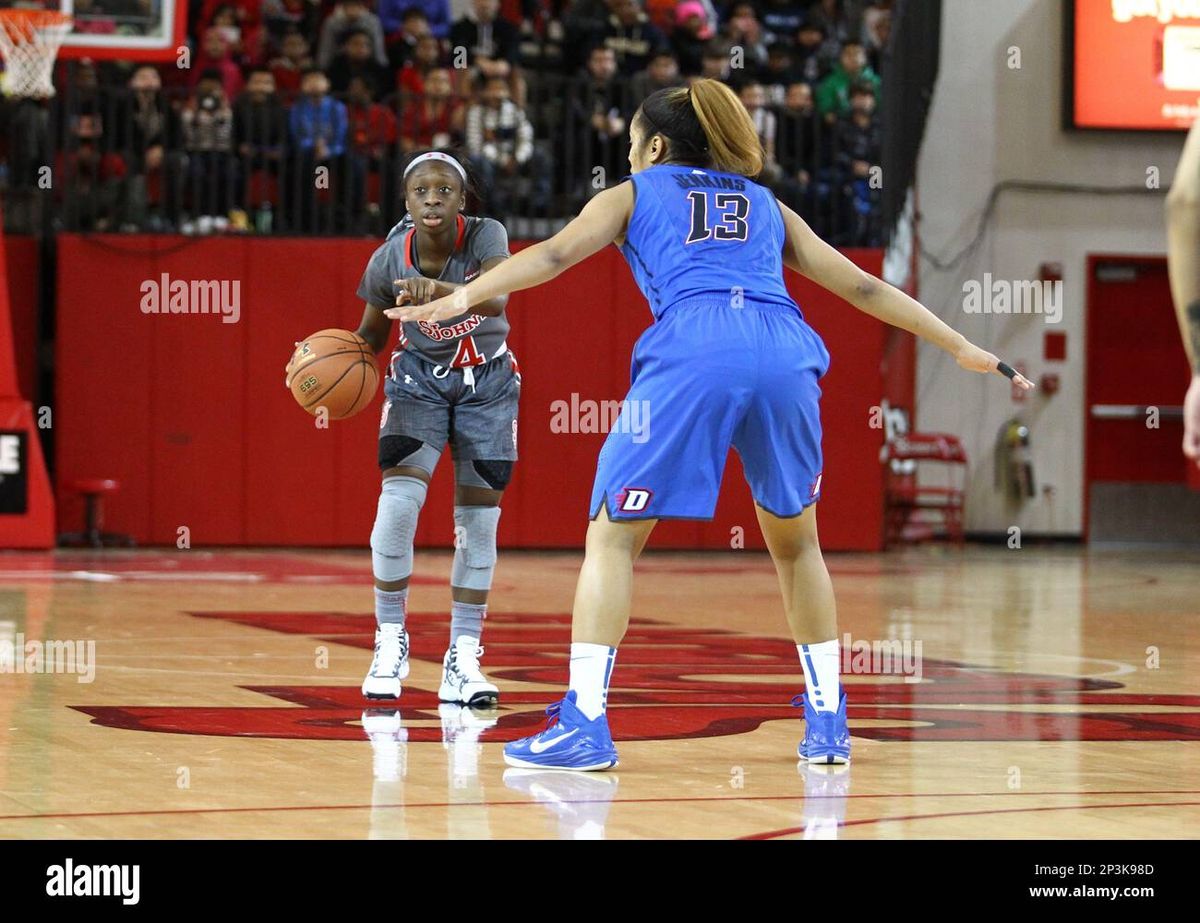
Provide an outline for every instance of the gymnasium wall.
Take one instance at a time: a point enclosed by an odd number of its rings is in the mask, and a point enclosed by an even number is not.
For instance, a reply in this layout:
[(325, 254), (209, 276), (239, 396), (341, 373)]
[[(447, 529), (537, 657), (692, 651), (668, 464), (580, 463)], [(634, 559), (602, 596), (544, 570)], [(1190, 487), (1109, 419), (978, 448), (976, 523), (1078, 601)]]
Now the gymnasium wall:
[[(381, 397), (357, 417), (319, 429), (284, 388), (284, 368), (294, 341), (324, 326), (357, 327), (363, 309), (354, 291), (375, 243), (369, 240), (212, 238), (60, 235), (58, 242), (56, 378), (56, 481), (98, 475), (121, 480), (121, 493), (109, 503), (106, 526), (148, 544), (173, 544), (184, 534), (192, 545), (366, 546), (378, 492), (376, 439)], [(500, 540), (506, 547), (576, 547), (582, 544), (595, 461), (604, 433), (552, 431), (555, 402), (621, 400), (627, 387), (631, 347), (651, 316), (618, 251), (609, 248), (546, 286), (512, 296), (512, 345), (524, 378), (519, 427), (521, 459), (504, 503)], [(885, 331), (881, 325), (797, 276), (788, 284), (834, 356), (824, 387), (825, 462), (820, 519), (823, 542), (830, 549), (875, 549), (880, 546), (882, 481), (878, 455), (882, 432), (869, 426), (870, 408), (880, 402)], [(731, 454), (717, 516), (710, 523), (664, 522), (651, 542), (658, 547), (762, 547), (752, 506), (735, 454)], [(225, 324), (219, 315), (157, 315), (142, 313), (142, 284), (166, 275), (169, 280), (212, 279), (240, 283), (240, 318)], [(418, 544), (448, 546), (452, 540), (452, 468), (442, 461), (420, 523)], [(76, 527), (80, 505), (60, 496), (59, 527)], [(882, 268), (879, 251), (856, 251), (850, 257), (874, 274)]]
[[(16, 368), (18, 392), (26, 401), (36, 402), (37, 352), (37, 321), (38, 247), (35, 238), (30, 236), (6, 235), (3, 249), (5, 262), (4, 273), (7, 283), (12, 325), (13, 350)], [(0, 331), (0, 335), (7, 335), (8, 331)]]
[[(1146, 188), (1157, 174), (1160, 191), (1168, 189), (1182, 148), (1182, 135), (1071, 132), (1061, 129), (1061, 89), (1065, 43), (1060, 2), (1009, 0), (1003, 3), (943, 3), (942, 61), (918, 171), (921, 244), (942, 261), (963, 249), (974, 236), (991, 190), (1002, 181), (1019, 180), (1134, 188), (1132, 192), (1109, 196), (1017, 191), (1002, 192), (978, 249), (959, 265), (942, 270), (925, 257), (919, 265), (919, 297), (928, 307), (976, 342), (1013, 361), (1025, 361), (1035, 382), (1044, 371), (1059, 374), (1062, 389), (1055, 396), (1036, 395), (1023, 404), (1013, 403), (1003, 382), (966, 375), (947, 354), (923, 343), (918, 347), (917, 422), (920, 428), (951, 431), (963, 436), (972, 463), (967, 524), (970, 530), (1000, 532), (1015, 524), (1030, 533), (1079, 535), (1083, 526), (1086, 255), (1090, 254), (1165, 254), (1164, 197)], [(963, 308), (963, 283), (969, 279), (1036, 280), (1042, 262), (1062, 263), (1063, 317), (1051, 326), (1040, 315), (968, 315)], [(998, 428), (1015, 412), (1030, 426), (1037, 484), (1055, 489), (1019, 507), (1008, 507), (993, 488), (992, 451)], [(1068, 358), (1061, 363), (1043, 359), (1043, 336), (1048, 330), (1066, 333)], [(1186, 368), (1180, 359), (1179, 376), (1186, 384)]]

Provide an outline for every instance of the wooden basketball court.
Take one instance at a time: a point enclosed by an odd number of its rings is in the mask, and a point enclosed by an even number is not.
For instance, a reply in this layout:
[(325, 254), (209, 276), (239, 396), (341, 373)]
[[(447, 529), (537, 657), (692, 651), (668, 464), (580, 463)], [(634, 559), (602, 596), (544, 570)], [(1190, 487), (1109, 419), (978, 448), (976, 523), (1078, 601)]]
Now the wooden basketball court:
[[(370, 561), (366, 553), (155, 551), (0, 555), (0, 650), (12, 651), (0, 683), (0, 838), (631, 838), (1183, 838), (1196, 831), (1200, 818), (1199, 578), (1195, 553), (934, 547), (884, 555), (830, 556), (845, 648), (854, 762), (840, 774), (796, 765), (801, 713), (789, 701), (803, 687), (767, 557), (750, 551), (709, 554), (648, 553), (639, 565), (633, 625), (618, 658), (609, 712), (622, 763), (613, 773), (506, 772), (500, 745), (539, 726), (563, 687), (577, 554), (502, 553), (485, 638), (484, 668), (502, 689), (501, 708), (488, 714), (439, 705), (435, 695), (446, 638), (450, 555), (419, 550), (409, 617), (415, 663), (398, 708), (378, 708), (358, 692), (372, 644)], [(82, 642), (58, 651), (57, 672), (39, 672), (39, 643)], [(906, 652), (889, 665), (868, 655), (875, 641)]]

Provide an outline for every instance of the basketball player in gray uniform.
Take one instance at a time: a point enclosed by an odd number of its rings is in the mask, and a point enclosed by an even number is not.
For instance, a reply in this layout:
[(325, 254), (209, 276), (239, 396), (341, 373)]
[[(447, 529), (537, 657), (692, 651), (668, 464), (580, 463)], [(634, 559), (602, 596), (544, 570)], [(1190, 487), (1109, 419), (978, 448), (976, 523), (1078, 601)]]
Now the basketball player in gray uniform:
[[(498, 689), (482, 674), (480, 639), (495, 565), (499, 503), (517, 457), (517, 417), (520, 377), (514, 355), (507, 348), (506, 296), (476, 306), (470, 314), (436, 323), (404, 323), (385, 378), (379, 444), (382, 489), (371, 539), (377, 625), (374, 656), (361, 690), (368, 699), (396, 699), (409, 672), (409, 644), (405, 624), (408, 583), (413, 567), (414, 537), (430, 479), (445, 445), (449, 443), (455, 471), (455, 550), (451, 576), (452, 610), (449, 648), (444, 656), (440, 700), (470, 706), (491, 706), (498, 701)], [(422, 304), (446, 295), (509, 257), (505, 227), (493, 219), (464, 215), (469, 178), (462, 164), (450, 153), (431, 151), (413, 156), (403, 172), (406, 215), (369, 260), (357, 292), (367, 303), (358, 333), (378, 352), (386, 346), (392, 323), (382, 312), (403, 303)]]

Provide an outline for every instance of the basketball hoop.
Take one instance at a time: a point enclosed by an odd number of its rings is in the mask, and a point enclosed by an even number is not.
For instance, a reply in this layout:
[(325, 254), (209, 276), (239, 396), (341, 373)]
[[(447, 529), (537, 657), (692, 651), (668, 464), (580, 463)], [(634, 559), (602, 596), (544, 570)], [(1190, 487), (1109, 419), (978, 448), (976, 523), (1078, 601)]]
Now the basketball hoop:
[(52, 78), (54, 61), (65, 38), (72, 28), (72, 16), (56, 11), (15, 8), (0, 10), (0, 56), (5, 60), (5, 70), (0, 80), (0, 90), (7, 96), (44, 98), (55, 95)]

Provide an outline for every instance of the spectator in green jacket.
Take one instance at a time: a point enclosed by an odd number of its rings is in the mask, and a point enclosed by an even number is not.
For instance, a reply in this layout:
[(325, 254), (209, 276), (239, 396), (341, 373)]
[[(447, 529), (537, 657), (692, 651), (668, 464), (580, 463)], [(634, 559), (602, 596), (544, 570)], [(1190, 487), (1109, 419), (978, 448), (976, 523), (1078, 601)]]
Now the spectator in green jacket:
[(818, 109), (827, 122), (833, 123), (841, 116), (847, 115), (851, 112), (850, 89), (857, 84), (868, 84), (878, 99), (880, 93), (881, 83), (879, 76), (869, 67), (864, 46), (859, 41), (848, 41), (843, 45), (838, 64), (831, 73), (818, 84), (816, 96)]

